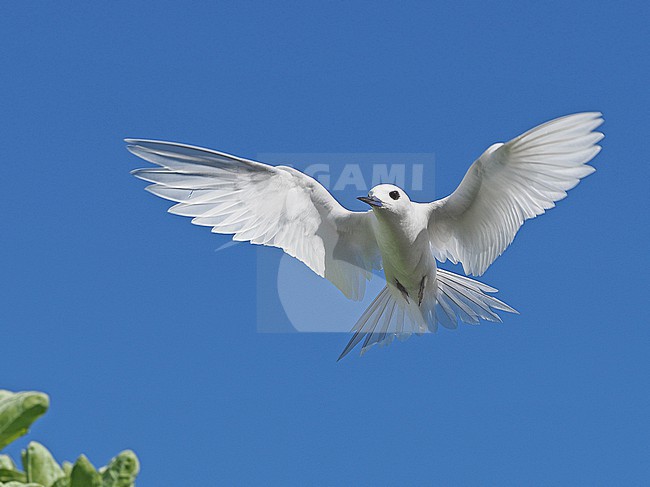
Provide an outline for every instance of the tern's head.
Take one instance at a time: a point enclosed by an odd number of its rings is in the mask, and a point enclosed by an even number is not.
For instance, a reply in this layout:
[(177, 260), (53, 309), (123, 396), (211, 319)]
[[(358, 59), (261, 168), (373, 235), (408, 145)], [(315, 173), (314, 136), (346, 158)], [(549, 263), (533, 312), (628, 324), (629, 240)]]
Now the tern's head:
[(405, 191), (395, 185), (387, 184), (381, 184), (372, 188), (369, 192), (367, 197), (359, 197), (358, 199), (370, 205), (375, 210), (387, 211), (393, 213), (398, 213), (409, 208), (411, 202)]

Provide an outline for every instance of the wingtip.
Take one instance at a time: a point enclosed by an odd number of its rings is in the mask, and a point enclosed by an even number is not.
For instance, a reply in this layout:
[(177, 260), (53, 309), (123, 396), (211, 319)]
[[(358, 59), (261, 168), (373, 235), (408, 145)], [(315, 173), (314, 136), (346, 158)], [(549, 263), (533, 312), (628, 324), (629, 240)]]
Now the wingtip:
[[(598, 127), (604, 123), (605, 119), (602, 113), (600, 112), (594, 112), (594, 120), (599, 120)], [(603, 136), (604, 138), (604, 133)]]
[(153, 145), (170, 145), (175, 146), (192, 147), (177, 143), (154, 139), (127, 138), (124, 139), (124, 141), (128, 147), (137, 147), (141, 149), (146, 149)]
[[(595, 111), (593, 112), (583, 112), (583, 115), (587, 115), (590, 117), (584, 123), (592, 123), (597, 122), (590, 131), (596, 132), (596, 128), (600, 127), (604, 122), (605, 120), (601, 111)], [(580, 113), (575, 115), (581, 115)], [(604, 135), (600, 138), (604, 137)]]
[[(576, 116), (588, 116), (591, 118), (595, 119), (599, 118), (603, 118), (603, 115), (601, 111), (592, 111), (578, 112), (574, 114), (573, 115)], [(573, 116), (571, 115), (569, 115), (569, 116)]]
[(134, 155), (140, 157), (138, 154), (137, 146), (133, 144), (127, 144), (126, 147), (127, 150)]
[(153, 139), (147, 139), (133, 138), (129, 137), (124, 139), (125, 143), (134, 145), (150, 143), (170, 143), (164, 141)]

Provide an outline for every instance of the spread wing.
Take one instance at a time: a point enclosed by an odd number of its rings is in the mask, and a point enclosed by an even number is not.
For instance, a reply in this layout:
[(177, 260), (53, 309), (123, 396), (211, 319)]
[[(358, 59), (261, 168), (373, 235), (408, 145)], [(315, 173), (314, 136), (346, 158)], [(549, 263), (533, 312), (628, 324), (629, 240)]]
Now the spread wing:
[(158, 196), (176, 202), (168, 211), (174, 214), (191, 217), (194, 224), (212, 227), (212, 232), (234, 234), (233, 240), (278, 247), (300, 260), (320, 276), (328, 279), (340, 289), (348, 298), (358, 300), (362, 298), (373, 268), (381, 268), (379, 250), (374, 236), (371, 212), (352, 212), (341, 206), (324, 187), (312, 178), (290, 167), (272, 166), (214, 151), (170, 142), (126, 139), (128, 150), (137, 156), (159, 167), (133, 170), (135, 177), (154, 183), (145, 189)]
[(466, 274), (481, 275), (512, 241), (524, 221), (542, 214), (566, 196), (566, 191), (577, 185), (580, 179), (592, 173), (595, 169), (587, 164), (602, 148), (597, 144), (605, 135), (594, 131), (603, 121), (601, 114), (593, 112), (568, 115), (543, 124), (504, 144), (495, 144), (489, 148), (472, 164), (458, 188), (446, 198), (425, 205), (429, 215), (429, 231), (436, 258), (442, 262), (448, 258), (455, 263), (461, 261)]

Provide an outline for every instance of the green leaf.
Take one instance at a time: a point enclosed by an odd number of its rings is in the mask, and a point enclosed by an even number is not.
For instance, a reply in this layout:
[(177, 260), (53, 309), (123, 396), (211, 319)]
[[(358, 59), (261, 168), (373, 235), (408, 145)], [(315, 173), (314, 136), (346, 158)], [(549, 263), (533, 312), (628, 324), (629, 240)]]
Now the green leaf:
[(26, 481), (26, 477), (24, 473), (17, 470), (16, 466), (12, 459), (7, 455), (0, 455), (0, 482), (19, 481), (24, 482)]
[[(97, 471), (87, 458), (82, 454), (73, 465), (68, 461), (59, 466), (48, 450), (38, 442), (31, 442), (21, 453), (24, 472), (19, 471), (11, 458), (6, 455), (0, 455), (0, 487), (134, 487), (140, 467), (137, 457), (132, 451), (128, 450), (122, 452), (111, 460), (108, 465)], [(27, 432), (32, 423), (49, 409), (49, 397), (45, 394), (37, 392), (26, 392), (14, 393), (0, 389), (0, 449)]]
[(61, 465), (64, 472), (66, 476), (70, 476), (71, 473), (73, 468), (73, 464), (71, 462), (67, 461), (63, 461)]
[(4, 455), (0, 455), (0, 469), (12, 470), (16, 470), (16, 466), (12, 459), (7, 455), (2, 454)]
[(22, 482), (26, 482), (26, 475), (22, 472), (18, 471), (14, 469), (8, 469), (0, 468), (0, 482), (18, 481)]
[(24, 473), (17, 470), (16, 466), (12, 459), (7, 455), (0, 455), (0, 483), (4, 482), (15, 481), (26, 482), (26, 477)]
[(3, 398), (8, 397), (14, 395), (14, 393), (10, 391), (6, 390), (0, 390), (0, 400), (5, 399)]
[(25, 434), (33, 422), (46, 412), (49, 406), (49, 397), (45, 394), (38, 392), (24, 392), (14, 393), (4, 390), (0, 390), (0, 450), (16, 439)]
[(4, 483), (0, 483), (0, 487), (45, 487), (40, 484), (34, 483), (22, 483), (24, 482), (10, 481), (12, 482)]
[(134, 452), (130, 450), (125, 450), (110, 461), (108, 465), (101, 470), (103, 487), (133, 487), (135, 484), (135, 480), (140, 468), (139, 462)]
[(102, 487), (102, 480), (101, 476), (90, 462), (85, 455), (81, 455), (75, 463), (70, 476), (70, 487)]
[(54, 459), (49, 451), (42, 445), (36, 442), (29, 442), (27, 449), (22, 451), (23, 467), (27, 476), (27, 481), (39, 483), (46, 487), (51, 487), (54, 482), (65, 475), (62, 469)]
[(62, 477), (57, 480), (53, 483), (51, 487), (70, 487), (70, 479), (67, 475), (66, 477)]

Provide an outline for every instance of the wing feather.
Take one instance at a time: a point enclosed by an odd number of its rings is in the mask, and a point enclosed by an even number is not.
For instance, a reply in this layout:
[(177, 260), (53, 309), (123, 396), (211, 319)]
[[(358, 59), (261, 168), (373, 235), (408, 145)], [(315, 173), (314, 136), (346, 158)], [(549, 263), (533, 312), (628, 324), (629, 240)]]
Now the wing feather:
[(603, 123), (602, 115), (597, 112), (570, 115), (553, 120), (534, 128), (506, 143), (493, 144), (471, 166), (457, 189), (450, 196), (425, 205), (429, 218), (429, 231), (436, 258), (442, 261), (449, 259), (455, 263), (461, 262), (466, 274), (481, 275), (508, 246), (525, 220), (535, 217), (554, 207), (556, 202), (566, 197), (566, 192), (576, 186), (580, 180), (596, 170), (587, 164), (602, 148), (597, 144), (605, 135), (594, 130)]
[(373, 268), (381, 268), (379, 249), (374, 236), (372, 212), (351, 212), (343, 207), (314, 179), (290, 167), (272, 166), (207, 149), (169, 142), (133, 139), (126, 139), (128, 150), (137, 156), (159, 167), (138, 169), (131, 174), (152, 184), (146, 188), (151, 193), (176, 203), (168, 210), (173, 214), (190, 217), (193, 224), (212, 227), (212, 232), (234, 234), (233, 240), (278, 247), (302, 261), (317, 274), (330, 280), (349, 298), (359, 300), (364, 296), (366, 280), (370, 279)]

